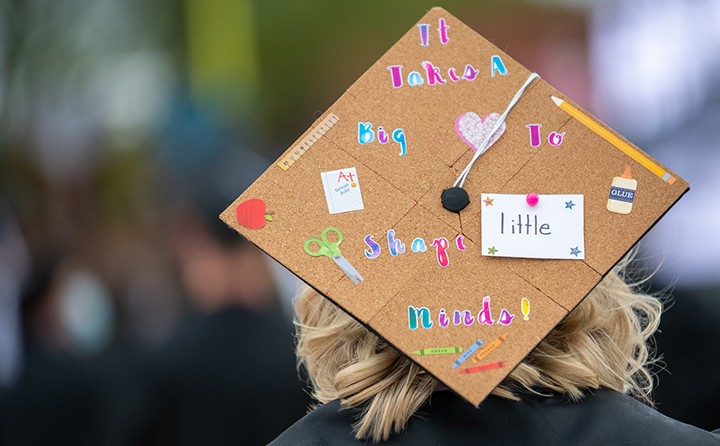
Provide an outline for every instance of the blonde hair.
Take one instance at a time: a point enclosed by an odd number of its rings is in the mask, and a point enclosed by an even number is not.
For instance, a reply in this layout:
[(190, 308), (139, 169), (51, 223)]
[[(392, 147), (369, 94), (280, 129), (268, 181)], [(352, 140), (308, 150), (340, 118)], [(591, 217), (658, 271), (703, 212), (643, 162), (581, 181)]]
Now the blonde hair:
[[(605, 277), (588, 296), (553, 329), (548, 335), (492, 393), (507, 399), (520, 400), (517, 392), (521, 390), (539, 394), (543, 388), (565, 395), (575, 401), (582, 399), (584, 390), (604, 387), (632, 395), (649, 404), (654, 379), (647, 366), (653, 362), (648, 340), (657, 329), (662, 309), (660, 300), (641, 291), (639, 281), (630, 285), (626, 282), (628, 261), (624, 260)], [(386, 441), (393, 432), (402, 432), (410, 418), (430, 396), (438, 381), (317, 292), (309, 289), (300, 295), (296, 303), (296, 316), (298, 365), (306, 367), (313, 389), (313, 396), (323, 404), (338, 398), (344, 408), (362, 408), (354, 427), (358, 439), (368, 438), (375, 442)]]

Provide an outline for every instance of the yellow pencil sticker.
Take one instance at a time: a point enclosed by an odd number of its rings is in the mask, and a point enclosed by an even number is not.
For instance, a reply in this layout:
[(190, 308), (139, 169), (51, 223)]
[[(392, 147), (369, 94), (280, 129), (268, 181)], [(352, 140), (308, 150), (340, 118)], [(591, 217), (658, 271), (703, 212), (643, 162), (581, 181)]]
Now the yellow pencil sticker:
[(550, 96), (554, 103), (560, 108), (607, 141), (655, 174), (670, 185), (674, 184), (676, 180), (669, 172), (667, 172), (645, 156), (630, 146), (590, 118), (563, 100), (554, 96)]

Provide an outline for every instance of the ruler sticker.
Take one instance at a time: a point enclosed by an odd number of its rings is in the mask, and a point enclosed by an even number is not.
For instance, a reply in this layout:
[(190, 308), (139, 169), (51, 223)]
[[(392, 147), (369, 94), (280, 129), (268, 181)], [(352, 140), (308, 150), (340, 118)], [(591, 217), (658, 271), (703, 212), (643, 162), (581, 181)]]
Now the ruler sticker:
[(286, 170), (300, 158), (314, 143), (318, 141), (320, 137), (324, 135), (339, 119), (339, 118), (331, 112), (319, 125), (315, 127), (311, 133), (306, 137), (292, 150), (276, 164), (284, 170)]

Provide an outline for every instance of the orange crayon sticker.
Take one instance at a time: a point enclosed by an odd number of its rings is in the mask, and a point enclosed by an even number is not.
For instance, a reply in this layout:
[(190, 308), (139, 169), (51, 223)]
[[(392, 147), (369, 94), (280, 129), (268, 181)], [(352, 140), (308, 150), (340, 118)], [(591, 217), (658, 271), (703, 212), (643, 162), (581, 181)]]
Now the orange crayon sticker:
[(504, 342), (507, 337), (507, 332), (496, 339), (481, 351), (472, 359), (474, 363), (477, 363), (499, 346)]

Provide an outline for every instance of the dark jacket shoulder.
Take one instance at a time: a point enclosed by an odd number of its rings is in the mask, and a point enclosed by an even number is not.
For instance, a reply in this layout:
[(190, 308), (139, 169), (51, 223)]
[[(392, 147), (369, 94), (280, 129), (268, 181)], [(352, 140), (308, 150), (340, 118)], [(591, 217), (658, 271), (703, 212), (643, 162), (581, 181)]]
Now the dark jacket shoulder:
[[(436, 392), (408, 424), (406, 431), (391, 436), (388, 445), (442, 445), (449, 444), (534, 445), (557, 444), (588, 445), (626, 444), (641, 445), (716, 445), (720, 444), (720, 433), (711, 433), (669, 418), (628, 396), (606, 389), (589, 392), (581, 402), (571, 402), (561, 396), (544, 397), (525, 394), (519, 403), (490, 395), (477, 409), (449, 391)], [(357, 411), (342, 408), (338, 401), (333, 401), (314, 410), (295, 424), (273, 442), (272, 446), (296, 445), (335, 446), (366, 444), (355, 439), (352, 429)]]

